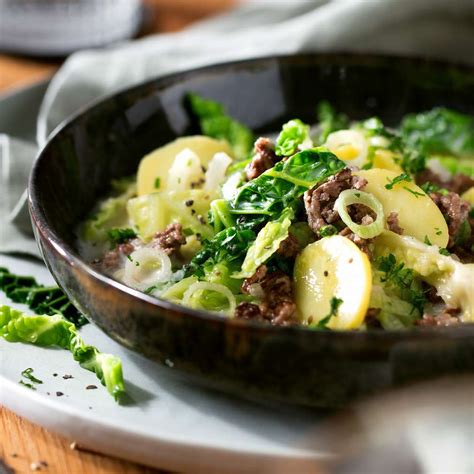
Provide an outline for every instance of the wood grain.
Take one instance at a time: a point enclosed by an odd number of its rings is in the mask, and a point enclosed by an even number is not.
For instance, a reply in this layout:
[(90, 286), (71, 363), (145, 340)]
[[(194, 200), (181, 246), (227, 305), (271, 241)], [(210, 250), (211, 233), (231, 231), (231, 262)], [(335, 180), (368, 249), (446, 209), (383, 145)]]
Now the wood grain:
[[(68, 440), (47, 431), (17, 416), (10, 411), (0, 406), (0, 474), (9, 471), (22, 474), (36, 471), (51, 474), (144, 474), (163, 472), (81, 449), (71, 450), (70, 445), (73, 440)], [(223, 11), (235, 4), (237, 0), (144, 0), (150, 16), (141, 35), (162, 32), (177, 31), (195, 21)], [(53, 74), (61, 65), (61, 60), (34, 59), (0, 54), (0, 93), (35, 82)]]
[[(196, 21), (222, 12), (236, 4), (236, 0), (143, 0), (147, 8), (148, 17), (140, 36), (156, 33), (178, 31)], [(53, 74), (60, 66), (62, 62), (60, 59), (34, 59), (4, 54), (0, 54), (0, 93), (36, 82)]]
[(29, 473), (36, 471), (50, 474), (81, 473), (147, 474), (163, 472), (125, 461), (117, 460), (103, 455), (82, 450), (80, 448), (71, 449), (72, 440), (68, 440), (47, 431), (15, 415), (0, 406), (0, 460), (3, 460), (4, 468), (8, 467), (16, 473)]

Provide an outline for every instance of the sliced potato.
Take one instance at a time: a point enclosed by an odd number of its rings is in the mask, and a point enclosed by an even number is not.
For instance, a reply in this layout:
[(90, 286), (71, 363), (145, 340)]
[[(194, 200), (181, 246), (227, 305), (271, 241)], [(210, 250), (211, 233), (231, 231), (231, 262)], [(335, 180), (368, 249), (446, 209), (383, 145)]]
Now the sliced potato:
[(404, 229), (404, 235), (412, 236), (423, 242), (428, 241), (440, 247), (446, 247), (449, 239), (448, 228), (442, 213), (430, 197), (426, 195), (422, 189), (412, 182), (403, 181), (394, 185), (390, 190), (384, 187), (396, 178), (400, 173), (384, 169), (374, 168), (369, 170), (361, 170), (353, 173), (366, 179), (368, 183), (364, 191), (371, 193), (382, 203), (386, 217), (392, 212), (397, 212), (400, 227)]
[(224, 152), (232, 157), (232, 152), (228, 142), (221, 140), (217, 140), (204, 136), (191, 136), (179, 138), (168, 144), (153, 151), (142, 159), (139, 166), (137, 178), (138, 196), (149, 194), (161, 190), (168, 190), (168, 172), (174, 161), (176, 156), (185, 149), (189, 149), (199, 157), (202, 166), (206, 166), (216, 153), (220, 152)]
[(342, 302), (337, 311), (337, 316), (331, 318), (327, 326), (333, 329), (356, 329), (363, 323), (369, 304), (372, 285), (372, 272), (368, 257), (351, 240), (338, 235), (324, 238), (307, 246), (296, 259), (294, 271), (296, 301), (298, 314), (302, 323), (313, 324), (318, 322), (329, 314), (331, 309), (331, 299), (335, 297), (340, 298)]
[(191, 190), (186, 192), (166, 191), (158, 192), (145, 195), (129, 200), (127, 204), (127, 210), (132, 224), (137, 231), (140, 237), (145, 241), (149, 241), (156, 232), (162, 231), (171, 223), (180, 223), (185, 229), (188, 228), (194, 232), (200, 234), (205, 237), (209, 237), (211, 232), (210, 228), (206, 223), (206, 217), (210, 207), (210, 203), (216, 196), (203, 190)]
[(389, 150), (381, 149), (377, 149), (374, 154), (373, 165), (374, 168), (380, 168), (390, 170), (395, 172), (399, 174), (403, 172), (403, 169), (397, 164), (395, 160), (396, 156), (394, 153)]

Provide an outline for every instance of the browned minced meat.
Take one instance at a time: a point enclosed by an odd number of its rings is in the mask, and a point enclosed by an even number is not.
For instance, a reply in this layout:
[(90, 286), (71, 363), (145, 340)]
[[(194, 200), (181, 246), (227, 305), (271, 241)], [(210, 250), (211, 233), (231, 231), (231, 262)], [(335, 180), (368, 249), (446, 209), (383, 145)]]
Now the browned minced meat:
[(450, 326), (460, 324), (461, 322), (458, 317), (460, 311), (458, 308), (446, 307), (441, 313), (434, 315), (426, 313), (424, 314), (422, 319), (418, 320), (416, 324), (423, 327)]
[(177, 251), (180, 247), (186, 243), (186, 239), (183, 233), (181, 224), (174, 223), (169, 225), (168, 225), (164, 231), (156, 233), (153, 238), (149, 245), (153, 248), (158, 248), (162, 249), (165, 253), (169, 255)]
[(297, 239), (293, 234), (289, 233), (287, 238), (282, 241), (277, 252), (277, 254), (285, 258), (295, 258), (301, 249), (300, 245)]
[(418, 185), (422, 185), (428, 182), (432, 183), (444, 189), (454, 192), (458, 194), (462, 194), (469, 189), (474, 186), (474, 179), (466, 175), (462, 174), (458, 174), (454, 175), (451, 179), (447, 181), (443, 181), (439, 175), (429, 169), (427, 169), (422, 172), (416, 176), (416, 182)]
[(363, 189), (367, 183), (365, 179), (352, 175), (350, 169), (346, 168), (332, 176), (324, 183), (307, 191), (304, 196), (304, 201), (305, 207), (308, 217), (308, 223), (311, 228), (316, 234), (321, 227), (334, 223), (340, 219), (339, 214), (334, 208), (334, 203), (341, 192), (347, 189)]
[(372, 328), (380, 328), (382, 327), (380, 321), (378, 320), (378, 316), (381, 310), (380, 308), (369, 308), (366, 313), (365, 320), (367, 327)]
[(466, 201), (460, 198), (458, 194), (454, 192), (450, 192), (445, 195), (437, 192), (435, 193), (431, 193), (430, 196), (438, 207), (447, 221), (449, 234), (448, 248), (453, 247), (458, 233), (461, 227), (462, 223), (468, 219), (470, 208), (470, 204)]
[(117, 270), (122, 266), (122, 259), (130, 254), (140, 245), (141, 241), (138, 239), (132, 239), (124, 243), (118, 245), (113, 249), (105, 253), (103, 258), (92, 262), (99, 270), (109, 275), (113, 274)]
[(373, 241), (373, 239), (364, 239), (360, 237), (356, 234), (351, 231), (347, 226), (339, 234), (339, 235), (346, 237), (356, 244), (362, 252), (363, 251), (371, 259), (373, 255), (370, 245)]
[(247, 303), (242, 303), (237, 307), (235, 316), (238, 318), (268, 321), (275, 325), (287, 325), (295, 322), (296, 318), (296, 304), (295, 304), (291, 278), (280, 270), (269, 272), (266, 266), (262, 264), (253, 276), (245, 280), (242, 286), (242, 292), (249, 293), (252, 285), (259, 285), (263, 295), (262, 302), (258, 305)]
[(239, 319), (259, 321), (265, 321), (259, 306), (255, 304), (247, 302), (242, 302), (236, 307), (235, 314), (235, 318)]
[(402, 236), (404, 229), (399, 226), (398, 216), (398, 212), (391, 212), (388, 217), (387, 219), (387, 223), (389, 230)]
[(256, 153), (249, 164), (246, 169), (246, 175), (248, 180), (252, 180), (259, 176), (268, 169), (272, 168), (281, 158), (276, 155), (274, 146), (270, 139), (262, 137), (259, 137), (255, 143), (254, 148)]

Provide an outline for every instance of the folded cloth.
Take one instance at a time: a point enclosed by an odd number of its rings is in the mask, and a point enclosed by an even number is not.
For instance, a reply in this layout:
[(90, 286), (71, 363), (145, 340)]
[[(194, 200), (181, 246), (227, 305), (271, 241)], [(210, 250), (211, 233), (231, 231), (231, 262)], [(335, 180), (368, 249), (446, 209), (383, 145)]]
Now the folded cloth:
[[(103, 50), (83, 51), (71, 56), (53, 79), (47, 92), (39, 114), (37, 135), (39, 146), (43, 145), (54, 128), (71, 114), (96, 98), (153, 77), (218, 62), (277, 54), (287, 54), (303, 51), (364, 51), (426, 56), (474, 63), (474, 2), (470, 0), (351, 0), (261, 0), (246, 3), (229, 13), (201, 23), (180, 33), (156, 35)], [(15, 162), (10, 175), (16, 175)], [(0, 241), (0, 252), (6, 248)], [(0, 214), (0, 220), (5, 222), (5, 217)], [(9, 249), (15, 246), (11, 243)]]

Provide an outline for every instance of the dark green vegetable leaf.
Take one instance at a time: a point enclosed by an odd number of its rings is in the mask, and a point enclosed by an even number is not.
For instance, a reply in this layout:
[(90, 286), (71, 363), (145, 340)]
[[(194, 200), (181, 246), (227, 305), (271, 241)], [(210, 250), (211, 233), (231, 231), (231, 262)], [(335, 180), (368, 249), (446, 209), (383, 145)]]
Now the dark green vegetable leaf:
[(83, 368), (94, 372), (110, 393), (117, 400), (125, 391), (123, 380), (121, 360), (114, 356), (100, 353), (95, 347), (86, 344), (79, 335), (75, 326), (58, 314), (51, 316), (38, 315), (28, 316), (22, 312), (7, 306), (0, 306), (0, 336), (10, 342), (18, 342), (29, 343), (45, 347), (59, 347), (71, 351), (74, 358)]
[(459, 156), (472, 156), (474, 153), (474, 118), (449, 109), (440, 107), (441, 108), (435, 108), (427, 112), (409, 115), (404, 118), (401, 124), (401, 132), (403, 140), (411, 147), (419, 151), (424, 154), (443, 154)]
[(282, 130), (277, 138), (275, 151), (278, 156), (290, 156), (297, 152), (300, 145), (309, 139), (309, 126), (298, 119), (293, 119), (283, 125)]
[(239, 214), (254, 214), (279, 215), (285, 208), (295, 206), (298, 199), (309, 189), (322, 182), (344, 168), (345, 164), (323, 146), (315, 149), (301, 151), (284, 162), (280, 162), (255, 179), (250, 181), (240, 188), (231, 206), (231, 212)]
[(54, 315), (59, 314), (69, 321), (80, 327), (88, 323), (87, 319), (74, 307), (67, 297), (59, 287), (46, 287), (38, 284), (34, 278), (30, 277), (20, 276), (10, 273), (8, 269), (4, 268), (0, 268), (0, 289), (14, 302), (25, 304), (36, 313), (47, 315)]
[(253, 134), (249, 128), (228, 116), (225, 112), (223, 106), (217, 102), (204, 98), (191, 92), (187, 97), (192, 111), (199, 120), (202, 133), (213, 138), (227, 140), (232, 147), (235, 157), (239, 160), (243, 160), (248, 158), (252, 151), (255, 138)]

